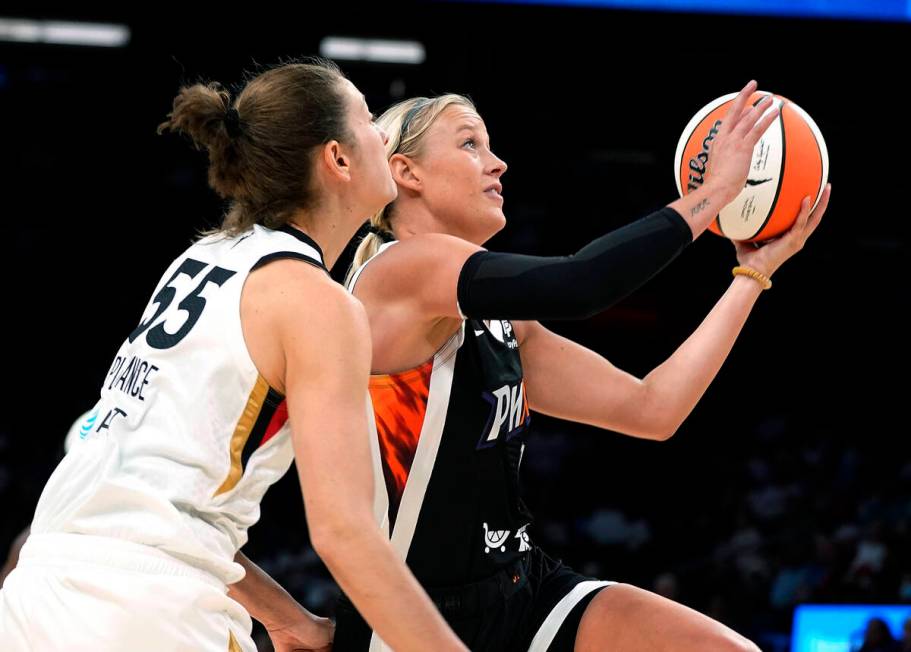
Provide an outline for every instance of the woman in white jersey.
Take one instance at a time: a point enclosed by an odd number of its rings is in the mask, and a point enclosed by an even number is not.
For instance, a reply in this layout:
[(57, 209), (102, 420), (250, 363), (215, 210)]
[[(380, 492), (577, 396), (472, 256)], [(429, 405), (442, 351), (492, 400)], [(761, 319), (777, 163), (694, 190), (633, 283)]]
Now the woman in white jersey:
[[(531, 516), (521, 500), (518, 478), (531, 410), (656, 441), (669, 438), (691, 411), (724, 361), (756, 300), (778, 267), (799, 249), (819, 223), (829, 198), (826, 188), (814, 213), (808, 198), (792, 231), (762, 248), (737, 245), (737, 258), (750, 276), (739, 274), (703, 323), (671, 357), (642, 380), (625, 373), (595, 353), (545, 329), (537, 319), (580, 319), (604, 309), (646, 281), (674, 258), (744, 187), (755, 144), (777, 115), (767, 102), (748, 107), (752, 82), (739, 94), (712, 147), (710, 172), (705, 186), (655, 213), (593, 241), (573, 256), (548, 258), (486, 252), (480, 246), (505, 225), (501, 179), (507, 165), (493, 154), (484, 124), (471, 102), (459, 96), (411, 99), (394, 106), (378, 120), (391, 138), (386, 148), (399, 192), (396, 202), (372, 219), (373, 228), (395, 238), (378, 250), (377, 235), (369, 235), (357, 252), (348, 287), (366, 308), (373, 339), (373, 376), (370, 387), (389, 511), (391, 542), (471, 650), (674, 652), (756, 651), (754, 644), (707, 617), (647, 591), (581, 576), (540, 550), (530, 535)], [(336, 652), (373, 650), (369, 628), (344, 598), (337, 613)]]
[(217, 84), (183, 87), (162, 130), (181, 131), (209, 153), (209, 185), (231, 205), (221, 228), (192, 245), (167, 268), (138, 324), (122, 344), (101, 389), (101, 399), (82, 425), (86, 440), (62, 461), (44, 488), (21, 559), (0, 593), (0, 648), (5, 652), (65, 650), (121, 651), (253, 651), (250, 614), (265, 624), (278, 650), (330, 648), (333, 625), (308, 613), (240, 553), (265, 491), (296, 459), (312, 543), (334, 576), (396, 650), (464, 649), (382, 536), (375, 521), (365, 393), (369, 371), (369, 333), (363, 309), (326, 273), (364, 218), (393, 199), (397, 191), (384, 156), (385, 133), (376, 126), (361, 93), (331, 63), (318, 61), (281, 65), (252, 78), (234, 100)]

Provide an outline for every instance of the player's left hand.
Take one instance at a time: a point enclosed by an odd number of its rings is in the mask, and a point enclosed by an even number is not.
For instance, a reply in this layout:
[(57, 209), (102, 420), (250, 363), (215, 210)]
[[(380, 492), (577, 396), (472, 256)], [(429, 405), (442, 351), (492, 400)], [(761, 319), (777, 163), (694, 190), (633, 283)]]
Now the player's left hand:
[(817, 206), (811, 213), (812, 203), (809, 197), (804, 199), (796, 222), (788, 231), (776, 238), (757, 244), (734, 241), (738, 262), (741, 266), (748, 266), (770, 277), (788, 259), (803, 249), (807, 240), (817, 228), (827, 208), (831, 191), (831, 183), (824, 190)]
[(313, 617), (294, 622), (288, 625), (267, 630), (273, 645), (275, 652), (331, 652), (335, 629), (335, 623), (327, 618)]

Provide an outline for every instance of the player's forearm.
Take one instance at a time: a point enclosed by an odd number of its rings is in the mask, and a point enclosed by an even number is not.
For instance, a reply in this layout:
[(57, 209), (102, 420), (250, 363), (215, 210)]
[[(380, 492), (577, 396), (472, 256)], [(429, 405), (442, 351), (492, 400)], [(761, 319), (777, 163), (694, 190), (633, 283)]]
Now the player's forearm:
[(243, 580), (229, 586), (228, 595), (245, 607), (252, 617), (259, 621), (268, 629), (281, 627), (290, 622), (306, 619), (309, 623), (316, 617), (298, 603), (286, 590), (242, 553), (238, 552), (234, 560), (245, 568), (246, 574)]
[(450, 629), (418, 583), (396, 555), (386, 539), (376, 527), (356, 527), (351, 525), (323, 535), (311, 536), (318, 552), (340, 586), (366, 620), (387, 645), (398, 652), (437, 650), (467, 650)]
[(738, 276), (701, 324), (670, 358), (650, 373), (644, 380), (649, 386), (654, 409), (661, 412), (667, 435), (672, 434), (691, 412), (719, 371), (730, 352), (762, 290), (757, 282), (743, 276)]
[(682, 198), (670, 204), (669, 207), (677, 211), (687, 223), (693, 233), (693, 241), (705, 231), (721, 210), (737, 196), (732, 197), (729, 192), (710, 183), (706, 184)]

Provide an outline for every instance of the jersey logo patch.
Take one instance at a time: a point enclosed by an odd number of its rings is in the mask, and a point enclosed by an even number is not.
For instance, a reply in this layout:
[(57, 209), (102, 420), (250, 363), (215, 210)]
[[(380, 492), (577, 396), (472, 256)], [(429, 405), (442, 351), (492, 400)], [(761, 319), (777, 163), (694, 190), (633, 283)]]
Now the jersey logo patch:
[(519, 552), (523, 552), (527, 551), (531, 549), (530, 540), (529, 536), (526, 532), (528, 525), (528, 523), (519, 529), (516, 534), (514, 538), (519, 539)]
[(518, 342), (515, 336), (511, 323), (507, 320), (492, 320), (486, 323), (489, 331), (494, 338), (511, 349), (518, 349)]
[(80, 427), (79, 436), (82, 440), (86, 439), (91, 432), (97, 419), (98, 413), (98, 408), (96, 407), (91, 413), (86, 416), (85, 420)]
[(488, 524), (485, 522), (483, 526), (485, 534), (485, 553), (490, 553), (491, 549), (500, 548), (500, 552), (505, 552), (506, 548), (504, 544), (508, 538), (511, 531), (509, 530), (496, 530), (492, 531), (488, 529)]

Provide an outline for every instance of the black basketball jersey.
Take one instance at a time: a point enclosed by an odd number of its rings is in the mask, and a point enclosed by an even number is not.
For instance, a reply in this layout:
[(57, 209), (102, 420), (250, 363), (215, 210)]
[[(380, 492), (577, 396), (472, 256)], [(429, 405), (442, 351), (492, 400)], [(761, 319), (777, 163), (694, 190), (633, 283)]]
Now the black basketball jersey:
[[(527, 529), (532, 519), (520, 496), (519, 471), (530, 421), (518, 344), (510, 322), (503, 320), (465, 320), (460, 330), (429, 360), (418, 367), (398, 374), (372, 376), (370, 383), (379, 453), (377, 461), (383, 475), (388, 506), (388, 524), (392, 546), (405, 560), (417, 579), (426, 587), (457, 586), (489, 577), (531, 548)], [(350, 279), (349, 288), (353, 288), (359, 274)]]

